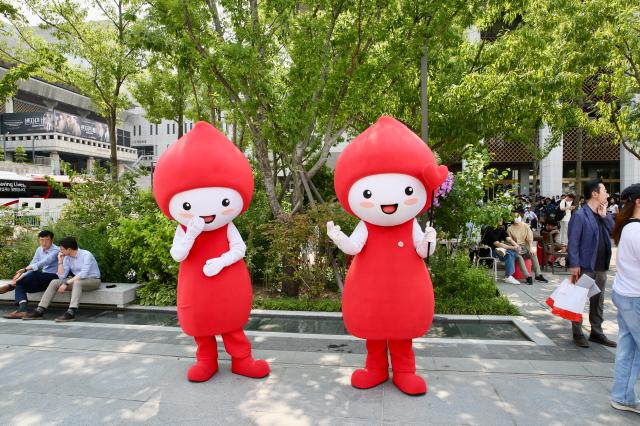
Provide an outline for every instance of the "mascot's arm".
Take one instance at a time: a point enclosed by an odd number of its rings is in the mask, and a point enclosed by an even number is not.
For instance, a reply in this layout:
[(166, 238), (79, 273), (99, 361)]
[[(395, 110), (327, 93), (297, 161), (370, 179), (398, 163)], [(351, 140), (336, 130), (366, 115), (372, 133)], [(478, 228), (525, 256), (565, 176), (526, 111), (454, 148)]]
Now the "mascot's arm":
[(244, 258), (246, 251), (246, 246), (239, 232), (233, 223), (229, 223), (227, 230), (227, 236), (230, 249), (218, 257), (207, 260), (203, 268), (203, 271), (206, 276), (213, 276), (218, 274), (223, 268), (231, 265)]
[(436, 233), (435, 229), (429, 226), (425, 230), (425, 232), (423, 232), (417, 220), (414, 218), (413, 231), (413, 238), (414, 246), (418, 255), (423, 258), (431, 255), (435, 252), (436, 246)]
[(195, 241), (195, 238), (191, 238), (185, 233), (180, 225), (178, 225), (175, 233), (172, 246), (170, 250), (170, 254), (175, 261), (180, 262), (184, 260), (188, 255)]
[(360, 220), (350, 237), (343, 233), (338, 225), (334, 225), (333, 222), (327, 222), (327, 234), (331, 240), (335, 243), (337, 247), (347, 255), (356, 255), (361, 251), (367, 240), (368, 236), (368, 232), (365, 223)]

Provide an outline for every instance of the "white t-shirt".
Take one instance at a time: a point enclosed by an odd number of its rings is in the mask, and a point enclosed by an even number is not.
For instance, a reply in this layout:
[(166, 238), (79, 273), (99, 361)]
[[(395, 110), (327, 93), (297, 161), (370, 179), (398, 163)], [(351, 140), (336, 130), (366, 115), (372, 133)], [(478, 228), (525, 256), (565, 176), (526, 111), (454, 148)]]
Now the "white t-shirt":
[(564, 210), (565, 214), (563, 218), (562, 217), (561, 222), (569, 222), (571, 215), (572, 211), (566, 208), (573, 206), (573, 201), (567, 201), (566, 199), (561, 201), (559, 206), (561, 210)]
[(619, 294), (628, 297), (640, 297), (640, 222), (633, 222), (626, 225), (623, 229), (618, 247), (616, 266), (617, 270), (612, 289)]

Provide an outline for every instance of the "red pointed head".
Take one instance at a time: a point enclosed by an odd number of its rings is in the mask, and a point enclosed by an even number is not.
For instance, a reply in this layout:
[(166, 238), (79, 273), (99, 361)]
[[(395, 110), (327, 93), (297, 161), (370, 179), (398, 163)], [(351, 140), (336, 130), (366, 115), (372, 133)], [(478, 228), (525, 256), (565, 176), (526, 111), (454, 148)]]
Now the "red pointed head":
[(345, 210), (351, 214), (371, 223), (383, 226), (393, 226), (411, 219), (431, 205), (431, 193), (438, 188), (446, 178), (448, 173), (446, 166), (438, 166), (431, 150), (419, 137), (398, 120), (388, 116), (382, 116), (377, 122), (355, 138), (344, 150), (337, 161), (334, 177), (334, 187), (339, 201)]
[(194, 216), (202, 216), (206, 223), (205, 230), (215, 229), (229, 222), (247, 209), (252, 199), (254, 188), (253, 173), (249, 162), (242, 152), (222, 133), (206, 122), (198, 122), (191, 131), (186, 134), (164, 152), (160, 158), (153, 174), (153, 191), (158, 206), (165, 215), (185, 225)]

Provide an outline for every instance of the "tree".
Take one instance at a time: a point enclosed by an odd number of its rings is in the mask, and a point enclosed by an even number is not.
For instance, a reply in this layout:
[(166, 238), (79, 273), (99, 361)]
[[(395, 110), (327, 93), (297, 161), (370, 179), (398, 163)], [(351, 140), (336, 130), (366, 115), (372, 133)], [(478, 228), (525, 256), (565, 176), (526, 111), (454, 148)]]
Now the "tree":
[(98, 110), (107, 120), (111, 150), (111, 174), (113, 179), (117, 179), (116, 125), (121, 111), (129, 106), (130, 102), (124, 90), (126, 81), (145, 67), (145, 58), (142, 51), (131, 39), (133, 34), (132, 28), (143, 5), (142, 0), (118, 0), (108, 3), (103, 0), (91, 0), (91, 6), (100, 11), (102, 19), (98, 21), (88, 21), (88, 8), (85, 4), (72, 0), (24, 0), (26, 7), (42, 21), (42, 27), (50, 32), (55, 37), (56, 43), (48, 43), (31, 33), (24, 31), (21, 35), (31, 50), (31, 56), (36, 57), (44, 53), (50, 53), (62, 57), (72, 58), (64, 63), (64, 69), (43, 68), (40, 73), (49, 79), (61, 81), (77, 88), (92, 100)]
[(28, 157), (24, 147), (21, 146), (17, 146), (14, 153), (14, 162), (19, 163), (23, 163), (27, 162)]

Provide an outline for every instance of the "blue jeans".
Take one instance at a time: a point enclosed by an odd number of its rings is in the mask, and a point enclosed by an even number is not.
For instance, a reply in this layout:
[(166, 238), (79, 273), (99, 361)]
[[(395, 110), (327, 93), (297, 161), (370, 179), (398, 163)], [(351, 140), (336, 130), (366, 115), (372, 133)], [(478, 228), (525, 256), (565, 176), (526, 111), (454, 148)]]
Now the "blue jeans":
[(617, 317), (619, 329), (618, 340), (618, 344), (616, 353), (614, 382), (612, 388), (611, 399), (618, 403), (626, 405), (634, 405), (639, 402), (635, 390), (635, 386), (640, 373), (640, 297), (629, 297), (623, 296), (613, 291), (612, 294), (612, 299), (618, 310)]
[(58, 278), (57, 274), (41, 272), (42, 271), (29, 271), (21, 279), (17, 281), (15, 291), (15, 303), (17, 304), (22, 301), (28, 301), (27, 293), (33, 293), (45, 291), (51, 281)]
[(515, 271), (515, 259), (517, 255), (516, 251), (510, 250), (506, 250), (506, 254), (502, 258), (492, 247), (491, 251), (492, 257), (499, 259), (504, 262), (505, 266), (505, 278), (513, 275)]

